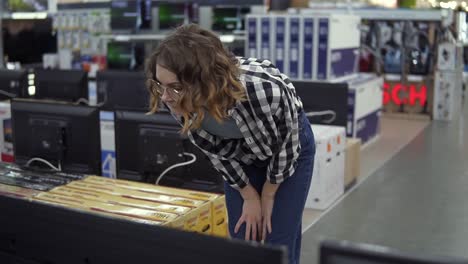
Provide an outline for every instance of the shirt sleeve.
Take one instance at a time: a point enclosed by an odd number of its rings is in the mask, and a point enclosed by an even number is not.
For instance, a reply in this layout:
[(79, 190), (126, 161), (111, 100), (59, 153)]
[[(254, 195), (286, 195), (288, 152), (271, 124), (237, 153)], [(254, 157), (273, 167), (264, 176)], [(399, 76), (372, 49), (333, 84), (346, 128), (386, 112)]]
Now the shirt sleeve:
[(270, 183), (277, 184), (281, 183), (287, 178), (293, 175), (296, 165), (300, 150), (298, 131), (298, 110), (294, 102), (295, 96), (285, 83), (280, 81), (276, 82), (262, 82), (249, 84), (257, 87), (248, 90), (257, 92), (249, 92), (249, 102), (247, 107), (249, 114), (254, 120), (246, 122), (251, 126), (255, 126), (259, 127), (260, 134), (254, 136), (259, 154), (270, 158), (267, 170), (267, 179)]
[(299, 152), (298, 127), (297, 113), (292, 113), (290, 109), (284, 105), (285, 108), (279, 108), (274, 115), (274, 124), (270, 124), (277, 128), (271, 136), (273, 140), (278, 147), (273, 154), (268, 167), (266, 176), (270, 183), (277, 184), (281, 183), (287, 178), (293, 175), (296, 165)]

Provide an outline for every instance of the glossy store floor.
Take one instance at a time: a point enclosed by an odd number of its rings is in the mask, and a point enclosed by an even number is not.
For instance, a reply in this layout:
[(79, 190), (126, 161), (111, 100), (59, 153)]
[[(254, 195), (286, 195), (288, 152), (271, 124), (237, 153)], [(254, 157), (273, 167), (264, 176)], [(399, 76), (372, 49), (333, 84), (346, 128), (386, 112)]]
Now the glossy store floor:
[(409, 252), (468, 257), (468, 114), (466, 106), (463, 115), (456, 120), (451, 122), (394, 119), (383, 117), (381, 134), (378, 140), (364, 148), (361, 153), (361, 176), (355, 186), (349, 190), (326, 211), (305, 210), (303, 221), (303, 242), (301, 263), (317, 263), (319, 240), (329, 238), (384, 245)]

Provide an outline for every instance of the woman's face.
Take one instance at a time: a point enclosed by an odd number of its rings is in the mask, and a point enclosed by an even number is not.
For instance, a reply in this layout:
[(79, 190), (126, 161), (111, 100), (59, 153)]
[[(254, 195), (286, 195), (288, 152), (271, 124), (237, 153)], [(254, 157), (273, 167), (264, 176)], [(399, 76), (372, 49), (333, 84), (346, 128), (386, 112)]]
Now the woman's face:
[(182, 114), (177, 112), (176, 108), (177, 106), (177, 102), (181, 92), (180, 87), (180, 83), (175, 73), (172, 72), (157, 63), (156, 68), (156, 81), (159, 82), (160, 90), (160, 96), (162, 101), (169, 107), (171, 111), (177, 114)]

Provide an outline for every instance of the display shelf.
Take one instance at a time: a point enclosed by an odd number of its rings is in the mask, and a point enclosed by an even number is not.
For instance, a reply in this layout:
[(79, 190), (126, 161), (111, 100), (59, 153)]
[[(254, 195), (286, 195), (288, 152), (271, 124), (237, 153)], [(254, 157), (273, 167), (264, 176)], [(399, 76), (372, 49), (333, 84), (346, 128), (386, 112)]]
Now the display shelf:
[(400, 9), (398, 10), (392, 9), (391, 10), (385, 9), (325, 9), (302, 9), (299, 11), (301, 14), (324, 13), (348, 13), (352, 14), (357, 15), (364, 19), (379, 20), (407, 20), (434, 21), (440, 21), (447, 16), (442, 10), (420, 10)]
[[(168, 34), (106, 34), (108, 35), (103, 35), (99, 37), (108, 40), (112, 40), (120, 42), (138, 41), (151, 40), (162, 40), (166, 38)], [(219, 35), (222, 42), (227, 43), (231, 43), (237, 41), (243, 41), (247, 38), (243, 35), (225, 34), (221, 34), (223, 35)]]
[(20, 20), (20, 19), (24, 20), (33, 19), (45, 19), (51, 16), (51, 13), (45, 12), (6, 12), (8, 13), (4, 13), (1, 15), (2, 19), (16, 19)]
[[(384, 74), (384, 76), (385, 80), (390, 81), (401, 81), (402, 74)], [(407, 78), (408, 81), (413, 82), (419, 82), (423, 81), (424, 78), (428, 76), (425, 75), (408, 75)]]

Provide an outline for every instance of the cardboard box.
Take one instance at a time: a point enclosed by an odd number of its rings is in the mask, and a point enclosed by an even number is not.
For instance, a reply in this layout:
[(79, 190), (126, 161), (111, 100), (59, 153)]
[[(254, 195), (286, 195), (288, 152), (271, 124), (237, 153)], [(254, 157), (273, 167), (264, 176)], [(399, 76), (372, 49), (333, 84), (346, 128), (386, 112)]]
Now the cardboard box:
[(0, 149), (1, 161), (6, 162), (14, 162), (14, 153), (12, 133), (11, 107), (10, 101), (2, 101), (0, 104)]
[(347, 137), (360, 138), (363, 144), (364, 144), (370, 141), (379, 135), (380, 131), (380, 120), (383, 104), (382, 100), (383, 96), (383, 78), (372, 74), (359, 74), (358, 77), (349, 80), (348, 99), (347, 133)]
[(351, 186), (355, 183), (360, 174), (360, 156), (361, 140), (359, 139), (348, 138), (346, 143), (345, 156), (345, 174), (344, 178), (345, 190)]
[(82, 181), (76, 181), (70, 183), (66, 186), (70, 188), (93, 191), (93, 192), (102, 193), (124, 197), (129, 198), (138, 199), (146, 201), (150, 201), (169, 204), (189, 207), (193, 208), (201, 206), (206, 203), (201, 200), (188, 199), (184, 197), (179, 197), (172, 195), (161, 194), (138, 191), (136, 191), (125, 188), (114, 186), (107, 186), (102, 184)]
[(316, 152), (312, 180), (305, 207), (313, 209), (323, 210), (327, 208), (344, 193), (344, 177), (345, 155), (345, 128), (343, 127), (316, 125), (312, 125), (312, 129), (314, 133), (316, 145)]
[(87, 182), (99, 184), (103, 184), (107, 186), (114, 186), (131, 190), (148, 192), (160, 194), (164, 194), (181, 197), (205, 201), (211, 201), (216, 199), (220, 195), (217, 194), (192, 190), (176, 188), (162, 186), (124, 180), (116, 179), (109, 179), (104, 177), (96, 176), (90, 176), (85, 178), (83, 182)]
[(434, 94), (433, 117), (434, 120), (452, 121), (458, 119), (462, 111), (463, 75), (461, 71), (442, 71), (438, 71), (435, 73)]
[(462, 70), (464, 64), (463, 61), (463, 46), (460, 44), (450, 43), (449, 41), (444, 43), (440, 43), (438, 46), (437, 69), (443, 71), (451, 71)]
[(0, 195), (12, 197), (27, 199), (31, 199), (34, 195), (36, 195), (40, 193), (40, 191), (15, 186), (0, 184)]
[(210, 213), (205, 207), (193, 208), (161, 203), (145, 201), (100, 193), (95, 192), (64, 187), (59, 187), (50, 191), (49, 193), (74, 198), (85, 201), (92, 201), (118, 205), (155, 211), (174, 214), (178, 215), (178, 218), (168, 222), (169, 226), (185, 230), (205, 233), (211, 229), (211, 218), (205, 216)]
[[(193, 199), (196, 201), (203, 201), (209, 204), (210, 210), (210, 219), (212, 220), (211, 227), (213, 228), (213, 232), (217, 235), (224, 236), (227, 229), (227, 215), (224, 195), (215, 194), (211, 193), (161, 186), (116, 179), (109, 179), (104, 177), (94, 176), (89, 176), (82, 182), (100, 184), (107, 186), (114, 186), (120, 188), (125, 188), (129, 190), (145, 192), (156, 194), (161, 194), (187, 198), (188, 199)], [(196, 228), (197, 231), (206, 230), (206, 220), (205, 216), (206, 212), (205, 209), (201, 209), (200, 214), (200, 222)], [(195, 229), (190, 223), (194, 221), (188, 221), (190, 230)]]
[(216, 236), (223, 237), (228, 237), (228, 220), (225, 200), (225, 196), (223, 194), (211, 203), (213, 204), (212, 209), (213, 229), (212, 234)]
[(116, 157), (115, 134), (115, 128), (114, 113), (107, 111), (100, 111), (100, 123), (101, 145), (101, 152), (102, 174), (103, 176), (111, 178), (116, 178), (117, 173), (116, 168)]
[[(184, 221), (185, 230), (198, 232), (202, 233), (211, 234), (212, 230), (212, 203), (206, 201), (166, 194), (147, 192), (139, 190), (134, 190), (127, 188), (120, 187), (110, 184), (104, 185), (106, 184), (97, 183), (89, 181), (76, 181), (67, 185), (67, 187), (76, 189), (92, 191), (98, 193), (102, 193), (145, 201), (163, 203), (174, 205), (190, 207), (192, 211), (188, 214), (180, 216), (184, 219), (179, 219), (179, 221)], [(101, 177), (103, 179), (107, 179), (102, 177)]]
[(178, 218), (178, 215), (174, 214), (157, 211), (118, 205), (99, 202), (88, 200), (67, 196), (63, 196), (58, 194), (50, 193), (40, 193), (34, 197), (34, 199), (54, 202), (55, 201), (65, 203), (72, 203), (80, 207), (88, 209), (94, 211), (126, 216), (143, 219), (162, 222), (170, 222)]
[(140, 200), (118, 196), (111, 195), (84, 190), (74, 189), (64, 186), (60, 187), (57, 187), (48, 192), (54, 194), (64, 196), (68, 196), (83, 200), (87, 200), (92, 201), (126, 206), (143, 209), (152, 210), (182, 215), (186, 214), (192, 210), (190, 207), (179, 206), (175, 205)]
[(272, 25), (274, 34), (273, 35), (272, 51), (272, 56), (271, 60), (276, 67), (277, 67), (280, 72), (286, 74), (288, 71), (287, 66), (289, 59), (288, 51), (286, 48), (287, 44), (286, 39), (287, 41), (286, 34), (286, 29), (288, 25), (288, 19), (287, 15), (281, 15), (275, 14), (272, 19)]
[(82, 205), (84, 204), (78, 199), (69, 197), (62, 197), (55, 195), (47, 193), (41, 193), (40, 197), (37, 195), (31, 198), (33, 201), (43, 203), (75, 209), (89, 213), (97, 214), (106, 216), (114, 218), (118, 218), (125, 219), (131, 221), (145, 224), (156, 225), (167, 225), (167, 223), (162, 221), (158, 221), (139, 218), (131, 217), (131, 216), (115, 214), (107, 212), (101, 211), (92, 210), (92, 209)]

